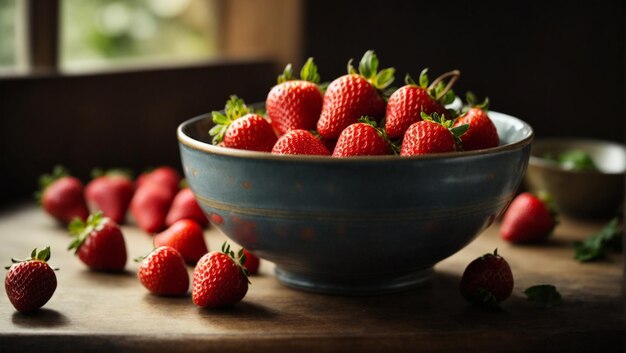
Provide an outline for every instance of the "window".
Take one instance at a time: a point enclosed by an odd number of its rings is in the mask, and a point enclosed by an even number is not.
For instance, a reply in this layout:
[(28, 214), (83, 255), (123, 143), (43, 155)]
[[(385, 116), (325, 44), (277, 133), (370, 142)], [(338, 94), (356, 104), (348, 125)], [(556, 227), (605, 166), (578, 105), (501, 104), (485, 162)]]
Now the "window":
[(15, 67), (17, 62), (16, 44), (17, 30), (16, 31), (17, 21), (16, 0), (0, 0), (0, 68)]
[(96, 0), (87, 1), (81, 0), (61, 0), (61, 67), (66, 70), (107, 66), (140, 62), (184, 61), (204, 59), (217, 55), (217, 21), (215, 1), (195, 0), (144, 0), (122, 1)]

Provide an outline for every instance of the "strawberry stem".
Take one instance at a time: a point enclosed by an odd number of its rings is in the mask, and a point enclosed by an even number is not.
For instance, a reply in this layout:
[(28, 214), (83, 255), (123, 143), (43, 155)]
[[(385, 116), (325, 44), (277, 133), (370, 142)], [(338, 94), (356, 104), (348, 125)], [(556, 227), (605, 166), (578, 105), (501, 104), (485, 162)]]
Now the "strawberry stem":
[(228, 128), (235, 120), (249, 113), (250, 111), (243, 100), (235, 95), (231, 95), (225, 106), (224, 112), (216, 111), (212, 112), (212, 118), (215, 125), (210, 129), (209, 134), (213, 137), (212, 142), (215, 146), (221, 143)]
[(80, 219), (76, 218), (68, 225), (68, 231), (75, 237), (68, 247), (68, 250), (74, 250), (75, 255), (76, 254), (84, 242), (92, 231), (100, 231), (109, 220), (109, 218), (103, 217), (102, 212), (98, 212), (90, 215), (89, 216), (86, 222), (85, 222)]

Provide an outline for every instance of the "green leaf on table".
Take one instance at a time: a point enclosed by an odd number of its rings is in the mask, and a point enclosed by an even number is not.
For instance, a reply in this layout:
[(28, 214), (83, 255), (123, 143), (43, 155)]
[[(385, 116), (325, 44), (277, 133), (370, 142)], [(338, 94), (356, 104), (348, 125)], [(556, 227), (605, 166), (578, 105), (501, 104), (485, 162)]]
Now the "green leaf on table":
[(574, 242), (575, 256), (574, 254), (575, 259), (581, 262), (586, 262), (604, 258), (606, 255), (607, 248), (618, 251), (622, 251), (623, 226), (619, 224), (618, 218), (614, 218), (608, 223), (598, 232), (589, 236), (588, 238), (581, 242)]
[(544, 308), (551, 308), (558, 305), (562, 304), (562, 299), (561, 295), (558, 291), (555, 286), (547, 284), (542, 284), (529, 287), (524, 292), (527, 296), (529, 300), (535, 302), (539, 307)]

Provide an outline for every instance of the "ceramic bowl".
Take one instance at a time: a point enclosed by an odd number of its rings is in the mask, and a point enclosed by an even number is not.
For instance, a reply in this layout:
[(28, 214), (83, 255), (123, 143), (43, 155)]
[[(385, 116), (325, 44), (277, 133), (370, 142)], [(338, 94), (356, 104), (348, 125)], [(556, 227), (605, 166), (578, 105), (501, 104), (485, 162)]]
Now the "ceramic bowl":
[(527, 167), (533, 133), (530, 126), (515, 117), (495, 112), (489, 112), (501, 139), (499, 147), (477, 151), (409, 157), (389, 156), (338, 158), (322, 156), (287, 156), (217, 147), (210, 144), (208, 132), (212, 125), (210, 114), (203, 115), (185, 122), (177, 129), (183, 168), (190, 186), (213, 225), (234, 241), (260, 257), (275, 263), (278, 281), (288, 286), (316, 292), (356, 295), (397, 291), (421, 285), (428, 279), (436, 263), (460, 250), (491, 224), (512, 198), (521, 181)]
[[(615, 216), (624, 198), (624, 178), (626, 167), (626, 150), (624, 145), (606, 141), (575, 138), (541, 138), (533, 143), (529, 165), (525, 178), (525, 184), (529, 190), (534, 192), (545, 191), (551, 194), (560, 212), (576, 217), (591, 218), (605, 218)], [(555, 156), (571, 150), (579, 150), (587, 153), (597, 166), (598, 171), (580, 171), (566, 170), (556, 163), (543, 158), (548, 154)]]

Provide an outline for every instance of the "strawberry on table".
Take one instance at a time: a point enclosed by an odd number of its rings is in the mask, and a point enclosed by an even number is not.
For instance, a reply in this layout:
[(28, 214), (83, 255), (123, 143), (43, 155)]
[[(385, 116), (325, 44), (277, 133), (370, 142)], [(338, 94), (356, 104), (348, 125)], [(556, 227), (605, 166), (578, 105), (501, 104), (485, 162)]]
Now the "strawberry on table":
[(243, 253), (244, 259), (242, 264), (248, 272), (250, 275), (254, 275), (258, 273), (258, 271), (260, 264), (260, 259), (256, 256), (245, 249), (243, 249)]
[(218, 112), (213, 112), (213, 121), (216, 125), (208, 132), (213, 136), (212, 144), (232, 148), (255, 151), (270, 152), (278, 139), (271, 125), (263, 116), (256, 114), (250, 112), (243, 100), (233, 95), (227, 102), (225, 108), (225, 114)]
[(199, 259), (209, 251), (204, 238), (202, 227), (192, 220), (188, 219), (183, 219), (174, 223), (168, 228), (154, 237), (154, 245), (158, 247), (163, 246), (168, 246), (173, 248), (179, 252), (188, 264), (196, 264)]
[(139, 189), (143, 185), (152, 182), (157, 184), (167, 189), (174, 194), (178, 192), (179, 188), (182, 178), (179, 172), (173, 168), (168, 166), (161, 166), (148, 172), (143, 173), (137, 178), (136, 183), (136, 189)]
[(467, 300), (475, 304), (487, 306), (494, 306), (508, 298), (512, 292), (514, 284), (512, 272), (509, 265), (506, 260), (499, 255), (496, 248), (492, 254), (488, 253), (474, 260), (468, 265), (463, 274), (460, 285), (460, 292)]
[(167, 214), (165, 221), (167, 226), (171, 226), (176, 222), (183, 219), (190, 219), (196, 222), (202, 227), (206, 227), (209, 223), (208, 219), (200, 207), (192, 191), (189, 187), (183, 187), (176, 195)]
[(277, 154), (308, 155), (330, 155), (330, 152), (319, 138), (309, 131), (300, 129), (296, 129), (288, 132), (279, 138), (270, 153)]
[(374, 52), (370, 50), (365, 53), (359, 64), (359, 73), (349, 62), (348, 67), (348, 74), (340, 77), (331, 82), (325, 92), (321, 114), (317, 124), (317, 130), (322, 137), (329, 139), (336, 139), (346, 127), (357, 122), (360, 117), (367, 116), (374, 118), (382, 118), (385, 113), (385, 102), (382, 91), (391, 85), (394, 79), (395, 68), (388, 68), (378, 72), (379, 61)]
[(452, 127), (454, 120), (446, 120), (444, 115), (440, 117), (436, 112), (431, 116), (422, 113), (422, 120), (411, 125), (407, 130), (403, 139), (400, 154), (403, 156), (409, 156), (436, 153), (453, 152), (458, 150), (459, 137), (463, 135), (468, 128), (468, 124)]
[(176, 195), (171, 188), (163, 186), (155, 182), (146, 182), (137, 189), (130, 203), (130, 211), (136, 223), (145, 231), (149, 233), (154, 233), (160, 231), (166, 227), (166, 218), (171, 205)]
[(69, 175), (66, 169), (60, 166), (56, 166), (51, 174), (42, 175), (39, 180), (41, 191), (37, 194), (41, 205), (46, 212), (63, 224), (67, 224), (75, 218), (85, 220), (89, 214), (88, 208), (83, 195), (83, 185), (81, 181), (76, 178)]
[(384, 130), (378, 127), (376, 123), (367, 117), (359, 118), (357, 123), (351, 125), (344, 129), (340, 135), (332, 155), (334, 157), (345, 157), (392, 154), (397, 148), (389, 140)]
[(129, 173), (123, 170), (116, 169), (105, 172), (96, 169), (92, 173), (94, 179), (87, 184), (85, 188), (85, 199), (92, 212), (102, 211), (104, 217), (108, 217), (119, 224), (124, 223), (127, 211), (134, 192), (134, 187), (132, 179)]
[(419, 85), (407, 74), (405, 78), (405, 85), (394, 92), (389, 98), (387, 105), (385, 119), (385, 128), (390, 139), (399, 139), (403, 137), (407, 129), (414, 123), (422, 120), (421, 113), (429, 115), (436, 113), (442, 116), (447, 113), (444, 106), (451, 103), (455, 98), (454, 92), (450, 89), (445, 92), (441, 91), (447, 87), (441, 82), (429, 88), (429, 81), (427, 75), (427, 68), (421, 72), (419, 79)]
[(247, 292), (249, 283), (247, 271), (242, 267), (243, 255), (243, 248), (236, 258), (229, 245), (225, 242), (222, 247), (222, 252), (212, 252), (208, 253), (202, 257), (194, 269), (192, 289), (192, 299), (195, 304), (201, 307), (216, 308), (234, 305), (243, 299)]
[(309, 58), (301, 70), (300, 75), (300, 80), (293, 79), (293, 73), (291, 64), (287, 65), (283, 74), (278, 77), (278, 84), (272, 88), (268, 94), (266, 101), (266, 110), (272, 125), (277, 132), (281, 135), (295, 129), (314, 130), (322, 108), (323, 95), (320, 89), (317, 85), (320, 81), (320, 76), (314, 63), (313, 58)]
[(69, 245), (68, 250), (73, 250), (80, 260), (92, 270), (105, 271), (123, 271), (127, 258), (126, 246), (123, 235), (118, 225), (112, 220), (102, 216), (101, 212), (90, 215), (86, 222), (79, 220), (74, 220), (68, 227), (71, 234), (74, 235), (74, 239)]
[(460, 137), (463, 149), (466, 151), (495, 147), (499, 145), (499, 138), (497, 130), (494, 124), (489, 117), (487, 113), (490, 99), (486, 98), (482, 103), (478, 104), (475, 97), (471, 92), (467, 92), (466, 97), (469, 106), (464, 109), (464, 113), (456, 120), (454, 126), (459, 126), (465, 124), (469, 125), (467, 132)]
[(184, 260), (178, 251), (168, 246), (162, 246), (155, 249), (144, 258), (135, 259), (141, 262), (138, 269), (137, 275), (142, 285), (152, 293), (162, 296), (181, 296), (187, 293), (189, 286), (189, 275)]
[(5, 287), (8, 298), (17, 311), (24, 313), (32, 312), (46, 304), (52, 296), (56, 289), (57, 285), (57, 280), (54, 270), (46, 263), (50, 258), (50, 246), (40, 251), (33, 250), (29, 259), (23, 260), (18, 260), (12, 259), (13, 264), (9, 267), (5, 280)]
[(558, 214), (555, 206), (550, 195), (546, 193), (540, 193), (538, 196), (528, 192), (525, 192), (518, 195), (511, 203), (507, 209), (503, 217), (500, 228), (500, 236), (505, 240), (515, 243), (521, 243), (534, 242), (544, 240), (551, 234), (558, 222), (557, 218)]

